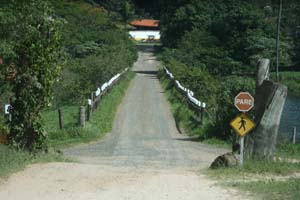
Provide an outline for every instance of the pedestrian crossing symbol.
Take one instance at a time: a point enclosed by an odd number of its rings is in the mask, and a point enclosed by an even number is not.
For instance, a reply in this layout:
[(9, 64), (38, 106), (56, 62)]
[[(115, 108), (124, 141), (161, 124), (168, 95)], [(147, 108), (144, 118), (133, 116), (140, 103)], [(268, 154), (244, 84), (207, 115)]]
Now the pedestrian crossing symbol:
[(239, 115), (234, 119), (232, 120), (230, 124), (233, 129), (242, 137), (243, 137), (251, 131), (255, 126), (255, 122), (253, 122), (249, 116), (244, 113), (243, 113)]

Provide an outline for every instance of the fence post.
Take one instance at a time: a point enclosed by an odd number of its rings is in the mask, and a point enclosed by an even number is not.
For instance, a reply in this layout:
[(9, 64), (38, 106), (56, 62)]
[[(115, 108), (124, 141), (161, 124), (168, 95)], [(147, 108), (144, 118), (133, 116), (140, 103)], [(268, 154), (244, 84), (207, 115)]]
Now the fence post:
[(203, 124), (204, 116), (204, 109), (205, 108), (201, 107), (201, 112), (200, 110), (201, 113), (200, 118), (201, 116), (200, 121), (201, 119), (201, 124)]
[(204, 113), (206, 108), (206, 104), (204, 101), (201, 105), (201, 120), (202, 124), (204, 120)]
[(60, 129), (63, 129), (64, 127), (64, 119), (62, 110), (60, 108), (58, 109), (59, 121), (59, 125)]
[(82, 127), (86, 126), (85, 125), (85, 107), (83, 106), (80, 107), (79, 123), (79, 125)]
[(200, 122), (200, 124), (203, 124), (203, 108), (202, 107), (200, 108), (195, 109), (197, 110), (197, 117)]
[(92, 110), (91, 111), (92, 100), (90, 99), (88, 99), (87, 113), (87, 121), (91, 120), (90, 119)]
[(90, 104), (91, 108), (91, 113), (89, 114), (92, 114), (94, 108), (93, 108), (94, 106), (94, 102), (95, 98), (94, 100), (95, 96), (93, 91), (91, 94), (91, 106)]
[(293, 127), (293, 144), (296, 144), (296, 134), (297, 132), (296, 127)]

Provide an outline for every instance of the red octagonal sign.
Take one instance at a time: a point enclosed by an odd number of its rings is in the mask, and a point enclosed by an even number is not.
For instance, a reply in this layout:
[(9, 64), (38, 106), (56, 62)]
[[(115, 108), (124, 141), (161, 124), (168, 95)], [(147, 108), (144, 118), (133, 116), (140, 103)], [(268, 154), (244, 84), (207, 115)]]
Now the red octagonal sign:
[(250, 110), (254, 107), (254, 99), (250, 93), (246, 92), (241, 92), (235, 97), (235, 100), (234, 104), (237, 109), (242, 112), (246, 112)]

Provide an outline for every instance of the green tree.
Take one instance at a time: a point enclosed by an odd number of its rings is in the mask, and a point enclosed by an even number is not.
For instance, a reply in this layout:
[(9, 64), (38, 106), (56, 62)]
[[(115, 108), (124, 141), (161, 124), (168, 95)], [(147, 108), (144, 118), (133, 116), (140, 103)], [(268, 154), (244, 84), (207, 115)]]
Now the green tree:
[(132, 2), (125, 0), (127, 1), (123, 1), (122, 4), (120, 11), (120, 13), (124, 22), (127, 23), (132, 19), (133, 19), (135, 12), (134, 7), (132, 3)]
[[(127, 67), (131, 67), (137, 56), (136, 49), (133, 42), (129, 39), (127, 31), (119, 27), (120, 22), (112, 20), (104, 9), (98, 6), (94, 6), (80, 1), (63, 1), (59, 4), (57, 0), (52, 0), (55, 6), (55, 14), (62, 17), (66, 22), (63, 27), (62, 33), (64, 46), (68, 54), (68, 58), (66, 64), (62, 70), (61, 76), (55, 85), (54, 90), (55, 97), (52, 103), (57, 107), (68, 104), (79, 104), (86, 103), (86, 99), (89, 98), (91, 92), (108, 80), (114, 75), (118, 73)], [(110, 3), (118, 3), (113, 1)]]
[(180, 41), (178, 45), (179, 48), (176, 49), (174, 55), (177, 59), (191, 67), (200, 68), (205, 70), (215, 75), (224, 75), (231, 74), (240, 64), (229, 57), (229, 53), (223, 48), (220, 42), (217, 38), (210, 34), (206, 31), (197, 29), (195, 29), (186, 33)]
[[(169, 47), (176, 47), (186, 32), (192, 31), (194, 29), (206, 30), (210, 27), (211, 21), (211, 11), (212, 3), (208, 1), (202, 1), (204, 0), (198, 1), (194, 0), (191, 2), (183, 5), (177, 8), (171, 9), (165, 14), (163, 16), (160, 24), (162, 37), (161, 39), (164, 46)], [(178, 5), (182, 5), (179, 2)]]
[(6, 40), (6, 36), (8, 35), (11, 30), (11, 28), (10, 24), (14, 22), (13, 15), (13, 13), (8, 11), (7, 6), (8, 3), (5, 1), (1, 1), (0, 6), (0, 105), (2, 106), (3, 104), (8, 102), (9, 95), (10, 91), (9, 85), (8, 85), (6, 80), (10, 74), (9, 69), (5, 64), (7, 62), (7, 58), (14, 55), (14, 53), (11, 49), (11, 42)]
[(26, 149), (32, 151), (46, 148), (45, 140), (46, 136), (40, 121), (40, 113), (48, 104), (52, 98), (53, 86), (59, 75), (63, 52), (61, 44), (61, 38), (59, 30), (61, 22), (57, 19), (53, 18), (53, 12), (50, 6), (46, 1), (32, 0), (17, 0), (11, 2), (8, 13), (13, 13), (11, 20), (7, 24), (2, 24), (0, 30), (4, 30), (8, 27), (10, 27), (4, 36), (6, 41), (10, 44), (4, 49), (10, 50), (11, 54), (5, 56), (5, 67), (10, 68), (14, 75), (10, 79), (10, 84), (12, 88), (13, 96), (11, 100), (12, 109), (11, 112), (12, 117), (9, 123), (10, 130), (9, 139), (10, 144), (19, 148)]

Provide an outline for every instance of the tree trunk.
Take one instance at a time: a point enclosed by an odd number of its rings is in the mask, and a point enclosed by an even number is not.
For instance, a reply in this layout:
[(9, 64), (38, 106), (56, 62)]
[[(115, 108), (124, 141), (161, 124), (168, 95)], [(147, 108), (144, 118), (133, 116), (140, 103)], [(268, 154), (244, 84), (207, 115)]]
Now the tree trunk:
[(247, 158), (254, 157), (269, 158), (273, 157), (275, 152), (278, 132), (281, 117), (287, 94), (287, 87), (283, 85), (267, 80), (268, 78), (269, 65), (270, 61), (264, 59), (259, 62), (258, 69), (256, 95), (255, 117), (256, 127), (253, 133), (249, 134), (246, 139), (245, 154)]

